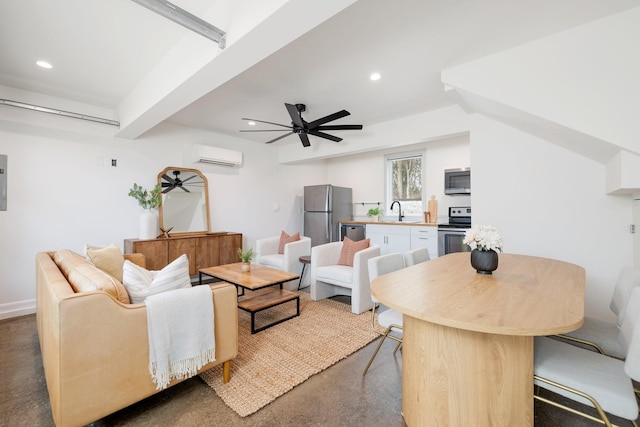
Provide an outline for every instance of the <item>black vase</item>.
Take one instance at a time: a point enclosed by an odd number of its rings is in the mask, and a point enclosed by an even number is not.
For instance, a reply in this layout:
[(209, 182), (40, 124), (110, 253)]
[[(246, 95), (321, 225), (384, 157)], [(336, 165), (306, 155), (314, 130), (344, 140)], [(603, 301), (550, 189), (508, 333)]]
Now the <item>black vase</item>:
[(498, 265), (498, 253), (493, 250), (482, 251), (475, 249), (471, 251), (471, 263), (472, 267), (476, 269), (477, 273), (482, 274), (490, 274), (497, 269)]

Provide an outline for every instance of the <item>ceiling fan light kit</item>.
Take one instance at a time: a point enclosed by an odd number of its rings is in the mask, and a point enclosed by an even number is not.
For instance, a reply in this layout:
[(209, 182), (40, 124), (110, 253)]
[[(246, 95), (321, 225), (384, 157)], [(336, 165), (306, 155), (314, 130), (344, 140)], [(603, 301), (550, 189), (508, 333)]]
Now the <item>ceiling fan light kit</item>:
[(311, 135), (337, 142), (343, 141), (341, 138), (322, 132), (326, 130), (360, 130), (364, 127), (361, 125), (326, 125), (324, 124), (351, 115), (348, 111), (342, 110), (311, 122), (308, 122), (302, 118), (302, 113), (306, 111), (306, 104), (293, 104), (285, 103), (286, 108), (292, 121), (289, 125), (247, 118), (241, 118), (243, 120), (274, 125), (287, 129), (240, 130), (240, 132), (269, 132), (273, 131), (288, 132), (283, 135), (272, 139), (266, 142), (268, 144), (275, 142), (288, 136), (294, 134), (298, 135), (304, 147), (309, 147), (310, 143), (308, 135)]
[(218, 28), (185, 10), (169, 2), (160, 0), (131, 0), (148, 9), (205, 37), (217, 43), (222, 50), (226, 47), (226, 33)]

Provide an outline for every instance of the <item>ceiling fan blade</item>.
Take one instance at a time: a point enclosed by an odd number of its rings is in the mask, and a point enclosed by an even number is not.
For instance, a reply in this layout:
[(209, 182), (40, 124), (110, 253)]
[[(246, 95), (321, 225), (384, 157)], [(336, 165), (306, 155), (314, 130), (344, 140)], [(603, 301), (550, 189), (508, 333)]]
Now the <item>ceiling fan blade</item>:
[(242, 120), (252, 121), (260, 123), (270, 124), (284, 127), (289, 128), (291, 128), (291, 126), (272, 122), (259, 120), (247, 118), (242, 118)]
[(313, 129), (318, 130), (360, 130), (364, 127), (361, 125), (326, 125), (322, 126), (319, 126)]
[(301, 132), (298, 134), (299, 136), (303, 146), (305, 147), (309, 147), (310, 146), (310, 142), (308, 136), (305, 132)]
[(163, 194), (165, 194), (171, 191), (175, 188), (177, 187), (172, 186), (170, 187), (169, 187), (162, 191)]
[(288, 136), (293, 134), (295, 132), (290, 132), (288, 133), (273, 139), (266, 142), (266, 144), (269, 144), (275, 142)]
[(324, 124), (325, 123), (336, 120), (343, 117), (350, 115), (349, 111), (343, 110), (342, 110), (332, 114), (308, 123), (308, 129), (312, 129)]
[(339, 142), (343, 139), (323, 132), (319, 132), (314, 130), (309, 130), (308, 133), (315, 136), (331, 140), (335, 142)]
[(179, 188), (188, 193), (190, 193), (190, 189), (189, 191), (187, 188), (180, 186)]
[(301, 117), (296, 105), (285, 103), (285, 106), (295, 126), (302, 128), (305, 128), (305, 124)]
[(181, 182), (184, 183), (192, 179), (197, 177), (197, 175), (193, 175), (191, 176), (186, 179)]
[[(175, 183), (174, 179), (165, 174), (163, 174), (162, 177), (164, 179), (170, 183), (172, 185)], [(163, 187), (164, 185), (166, 183), (163, 183)]]

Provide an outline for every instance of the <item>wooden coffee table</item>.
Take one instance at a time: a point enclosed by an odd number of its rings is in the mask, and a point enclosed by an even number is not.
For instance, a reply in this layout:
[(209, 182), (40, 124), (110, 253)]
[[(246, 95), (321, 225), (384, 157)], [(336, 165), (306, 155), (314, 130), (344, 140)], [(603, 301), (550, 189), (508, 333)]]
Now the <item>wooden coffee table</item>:
[[(251, 333), (253, 334), (298, 316), (300, 312), (300, 302), (298, 293), (283, 289), (283, 283), (300, 278), (299, 275), (259, 265), (252, 264), (249, 272), (242, 272), (242, 262), (199, 269), (199, 284), (202, 284), (203, 275), (210, 276), (233, 284), (242, 289), (242, 296), (245, 289), (254, 291), (279, 285), (279, 289), (268, 289), (254, 296), (238, 301), (238, 308), (251, 313)], [(255, 329), (255, 314), (259, 312), (293, 300), (296, 300), (296, 314), (281, 319)]]

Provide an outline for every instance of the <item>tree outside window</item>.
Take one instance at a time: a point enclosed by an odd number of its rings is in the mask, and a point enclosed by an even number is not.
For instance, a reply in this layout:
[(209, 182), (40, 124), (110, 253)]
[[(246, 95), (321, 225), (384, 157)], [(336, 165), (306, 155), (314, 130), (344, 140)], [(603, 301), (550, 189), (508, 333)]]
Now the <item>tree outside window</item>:
[(403, 215), (422, 215), (423, 211), (422, 195), (423, 181), (423, 156), (420, 154), (406, 154), (402, 155), (387, 156), (387, 191), (389, 206), (393, 200), (399, 200), (402, 206)]

